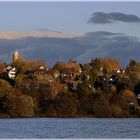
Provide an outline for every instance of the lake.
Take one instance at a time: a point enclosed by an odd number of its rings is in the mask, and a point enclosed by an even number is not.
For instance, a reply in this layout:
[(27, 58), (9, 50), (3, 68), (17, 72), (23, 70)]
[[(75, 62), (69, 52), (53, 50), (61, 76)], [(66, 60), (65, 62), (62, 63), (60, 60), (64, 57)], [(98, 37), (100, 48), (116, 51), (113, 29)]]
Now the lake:
[(73, 119), (53, 118), (41, 118), (39, 119), (0, 119), (0, 138), (140, 138), (140, 119), (105, 119), (85, 118)]

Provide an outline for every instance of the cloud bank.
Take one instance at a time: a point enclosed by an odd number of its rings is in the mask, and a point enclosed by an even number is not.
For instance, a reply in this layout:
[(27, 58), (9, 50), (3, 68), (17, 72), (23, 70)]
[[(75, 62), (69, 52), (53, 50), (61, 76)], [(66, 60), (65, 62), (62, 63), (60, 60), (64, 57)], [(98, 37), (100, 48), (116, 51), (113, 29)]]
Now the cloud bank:
[(58, 61), (62, 61), (66, 62), (71, 58), (76, 60), (81, 63), (85, 63), (90, 62), (91, 59), (97, 57), (110, 57), (115, 58), (119, 60), (121, 65), (123, 66), (127, 65), (131, 58), (132, 59), (136, 59), (138, 62), (140, 59), (140, 54), (139, 56), (140, 48), (140, 42), (138, 38), (130, 36), (125, 35), (120, 33), (116, 33), (106, 32), (101, 31), (99, 32), (92, 32), (85, 34), (82, 36), (74, 38), (62, 38), (50, 37), (52, 38), (46, 37), (29, 37), (14, 39), (0, 39), (0, 60), (11, 62), (12, 60), (12, 54), (16, 48), (19, 51), (24, 59), (28, 59), (30, 60), (37, 59), (41, 60), (42, 59), (46, 61), (49, 65), (50, 66), (54, 64), (54, 63)]
[(30, 32), (0, 32), (0, 39), (3, 39), (12, 40), (24, 38), (31, 37), (41, 38), (41, 37), (56, 38), (69, 38), (78, 37), (81, 35), (77, 34), (66, 34), (54, 31), (46, 31), (46, 29), (42, 29), (42, 31)]
[(117, 21), (129, 23), (139, 23), (140, 21), (140, 17), (139, 17), (135, 15), (126, 14), (118, 12), (107, 13), (101, 12), (96, 12), (92, 14), (90, 19), (89, 19), (88, 23), (99, 24), (105, 24), (112, 23)]

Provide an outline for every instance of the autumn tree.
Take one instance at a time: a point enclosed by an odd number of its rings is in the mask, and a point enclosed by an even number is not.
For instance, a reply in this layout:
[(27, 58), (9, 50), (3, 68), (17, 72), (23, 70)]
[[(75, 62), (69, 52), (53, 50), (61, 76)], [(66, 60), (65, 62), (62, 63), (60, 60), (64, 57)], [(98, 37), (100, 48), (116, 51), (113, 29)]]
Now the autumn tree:
[(56, 96), (51, 104), (48, 104), (48, 107), (46, 108), (47, 114), (52, 112), (48, 111), (51, 109), (52, 111), (52, 104), (53, 106), (53, 112), (55, 109), (55, 113), (56, 112), (58, 117), (72, 117), (76, 115), (77, 113), (77, 107), (78, 103), (76, 94), (69, 92), (62, 91), (58, 94), (56, 95), (58, 96)]
[(111, 58), (104, 58), (101, 60), (101, 64), (102, 63), (104, 67), (107, 67), (105, 68), (109, 71), (107, 72), (110, 72), (114, 70), (120, 69), (120, 66), (118, 60)]
[(53, 67), (52, 69), (61, 71), (65, 66), (65, 64), (62, 60), (61, 62), (56, 62), (56, 63)]
[(6, 81), (4, 80), (0, 80), (0, 112), (3, 113), (8, 113), (9, 108), (8, 110), (9, 106), (8, 108), (9, 104), (9, 100), (11, 100), (13, 96), (13, 89), (11, 85)]
[(24, 94), (20, 96), (13, 96), (13, 97), (10, 101), (9, 108), (9, 112), (12, 117), (34, 117), (34, 105), (33, 98), (31, 96), (27, 95), (24, 95)]
[(32, 69), (34, 69), (41, 65), (45, 66), (47, 69), (47, 64), (42, 60), (35, 60), (29, 61), (25, 60), (21, 60), (21, 61), (14, 62), (12, 65), (18, 68), (19, 73), (24, 74), (27, 70)]
[(3, 96), (12, 94), (13, 90), (11, 86), (8, 82), (4, 80), (0, 80), (0, 97), (4, 97)]
[(6, 66), (4, 62), (0, 61), (0, 73), (4, 71), (2, 70), (4, 70)]

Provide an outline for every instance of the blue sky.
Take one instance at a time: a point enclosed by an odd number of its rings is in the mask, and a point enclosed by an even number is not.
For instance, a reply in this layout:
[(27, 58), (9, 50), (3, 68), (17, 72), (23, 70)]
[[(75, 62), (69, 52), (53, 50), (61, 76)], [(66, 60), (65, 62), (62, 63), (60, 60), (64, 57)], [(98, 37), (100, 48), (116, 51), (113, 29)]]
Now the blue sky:
[[(50, 65), (54, 64), (57, 61), (62, 61), (67, 62), (71, 58), (76, 60), (80, 63), (84, 63), (89, 62), (92, 58), (97, 57), (110, 57), (118, 59), (120, 62), (121, 66), (125, 66), (129, 63), (130, 59), (135, 59), (140, 62), (140, 54), (139, 56), (140, 48), (140, 2), (0, 2), (0, 59), (7, 62), (11, 62), (12, 54), (16, 48), (22, 55), (24, 59), (43, 59)], [(65, 34), (79, 34), (79, 37), (75, 36), (71, 37)], [(53, 34), (46, 35), (42, 34), (46, 31)], [(34, 31), (42, 31), (40, 33), (35, 35)], [(25, 34), (18, 32), (28, 32), (32, 34), (25, 33)], [(6, 34), (5, 31), (9, 31)], [(15, 33), (11, 33), (14, 31)]]
[[(95, 25), (89, 24), (87, 23), (92, 13), (97, 11), (104, 12), (120, 12), (128, 14), (133, 14), (139, 16), (140, 16), (140, 3), (138, 2), (84, 2), (1, 2), (0, 5), (0, 20), (1, 18), (0, 25), (0, 30), (3, 31), (35, 31), (41, 29), (45, 29), (67, 33), (84, 33), (92, 31), (103, 30), (109, 30), (128, 33), (133, 31), (130, 30), (136, 31), (137, 32), (138, 27), (137, 29), (138, 24), (131, 23), (135, 26), (132, 30), (127, 23), (123, 24), (119, 23), (110, 25), (111, 26), (105, 25), (103, 26), (99, 25)], [(115, 28), (117, 25), (117, 29)]]

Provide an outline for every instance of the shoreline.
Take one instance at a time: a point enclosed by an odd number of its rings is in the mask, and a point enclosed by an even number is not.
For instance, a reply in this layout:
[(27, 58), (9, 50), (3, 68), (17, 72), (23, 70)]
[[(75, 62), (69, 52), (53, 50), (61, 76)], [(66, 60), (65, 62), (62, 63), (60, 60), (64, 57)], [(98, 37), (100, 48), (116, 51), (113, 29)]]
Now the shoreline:
[(3, 117), (0, 116), (0, 119), (88, 119), (86, 118), (93, 119), (134, 119), (132, 118), (137, 119), (138, 119), (140, 118), (136, 116), (128, 117), (122, 116), (124, 117), (98, 117), (92, 116), (88, 115), (90, 116), (86, 115), (77, 115), (79, 116), (74, 116), (76, 117), (72, 116), (63, 117), (65, 116), (59, 117), (60, 116), (51, 117), (53, 116), (48, 116), (44, 117), (46, 116), (42, 116), (28, 117), (13, 117), (9, 116), (5, 117), (7, 116)]

